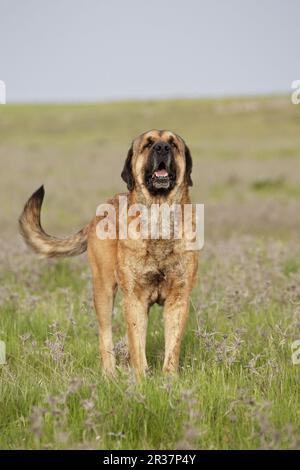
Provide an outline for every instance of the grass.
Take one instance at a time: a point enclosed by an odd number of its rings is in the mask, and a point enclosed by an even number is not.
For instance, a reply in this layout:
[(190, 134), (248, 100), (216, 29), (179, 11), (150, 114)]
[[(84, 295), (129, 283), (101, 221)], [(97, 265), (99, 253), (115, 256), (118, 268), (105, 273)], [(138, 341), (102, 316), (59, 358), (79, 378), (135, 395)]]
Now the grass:
[[(291, 345), (299, 336), (300, 317), (299, 176), (299, 108), (291, 105), (287, 96), (218, 101), (200, 100), (103, 104), (99, 105), (15, 106), (0, 107), (1, 134), (0, 155), (3, 170), (0, 176), (0, 193), (3, 209), (0, 225), (0, 339), (6, 342), (7, 363), (0, 366), (0, 449), (53, 449), (65, 448), (128, 449), (219, 449), (300, 448), (300, 423), (299, 394), (300, 367), (291, 363)], [(17, 238), (16, 219), (26, 198), (41, 182), (47, 182), (43, 224), (53, 233), (70, 233), (90, 219), (97, 204), (113, 193), (124, 189), (119, 176), (126, 150), (135, 134), (150, 127), (172, 127), (184, 136), (191, 148), (194, 159), (193, 200), (205, 203), (205, 246), (200, 258), (199, 280), (191, 301), (189, 322), (184, 339), (178, 379), (162, 376), (163, 346), (162, 310), (156, 306), (151, 310), (147, 349), (151, 373), (142, 383), (136, 384), (128, 367), (120, 295), (117, 299), (114, 316), (114, 333), (119, 366), (117, 379), (109, 382), (102, 377), (97, 344), (97, 325), (92, 303), (91, 278), (85, 255), (72, 260), (42, 261), (30, 254)]]

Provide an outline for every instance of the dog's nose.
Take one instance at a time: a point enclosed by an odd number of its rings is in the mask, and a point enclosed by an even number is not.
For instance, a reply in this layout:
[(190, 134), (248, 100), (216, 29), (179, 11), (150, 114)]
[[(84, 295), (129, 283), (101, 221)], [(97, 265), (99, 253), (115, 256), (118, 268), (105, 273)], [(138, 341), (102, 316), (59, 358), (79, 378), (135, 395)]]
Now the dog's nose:
[(171, 148), (169, 144), (165, 142), (157, 142), (154, 147), (154, 150), (158, 155), (163, 156), (168, 155), (170, 152)]

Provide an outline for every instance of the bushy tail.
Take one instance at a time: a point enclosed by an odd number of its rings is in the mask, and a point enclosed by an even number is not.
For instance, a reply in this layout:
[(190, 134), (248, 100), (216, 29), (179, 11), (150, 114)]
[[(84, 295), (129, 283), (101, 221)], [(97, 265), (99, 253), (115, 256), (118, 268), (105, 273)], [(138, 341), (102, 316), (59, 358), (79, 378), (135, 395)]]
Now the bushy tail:
[(22, 213), (19, 219), (20, 232), (28, 246), (43, 257), (49, 258), (56, 257), (68, 257), (78, 255), (87, 250), (87, 239), (88, 225), (74, 235), (64, 239), (60, 239), (49, 235), (42, 228), (40, 220), (41, 207), (43, 202), (45, 191), (42, 185), (29, 199), (25, 205)]

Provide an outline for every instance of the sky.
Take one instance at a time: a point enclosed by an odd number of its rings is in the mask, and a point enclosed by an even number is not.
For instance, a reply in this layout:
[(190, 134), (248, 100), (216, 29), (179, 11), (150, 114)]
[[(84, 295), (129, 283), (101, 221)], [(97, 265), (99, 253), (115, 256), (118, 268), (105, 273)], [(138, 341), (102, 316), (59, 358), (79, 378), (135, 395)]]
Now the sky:
[(300, 41), (300, 0), (122, 0), (0, 0), (0, 79), (6, 83), (6, 102), (72, 102), (162, 98), (268, 94), (290, 92), (292, 80), (300, 79), (299, 45)]

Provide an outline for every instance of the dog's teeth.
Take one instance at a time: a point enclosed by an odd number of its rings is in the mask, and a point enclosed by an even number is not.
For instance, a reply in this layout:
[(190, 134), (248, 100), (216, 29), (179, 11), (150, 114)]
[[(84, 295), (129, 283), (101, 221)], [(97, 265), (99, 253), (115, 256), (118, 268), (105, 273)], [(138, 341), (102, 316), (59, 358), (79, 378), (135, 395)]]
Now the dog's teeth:
[(155, 171), (154, 175), (157, 177), (161, 178), (162, 177), (168, 177), (168, 172), (165, 170), (158, 170), (156, 171)]

